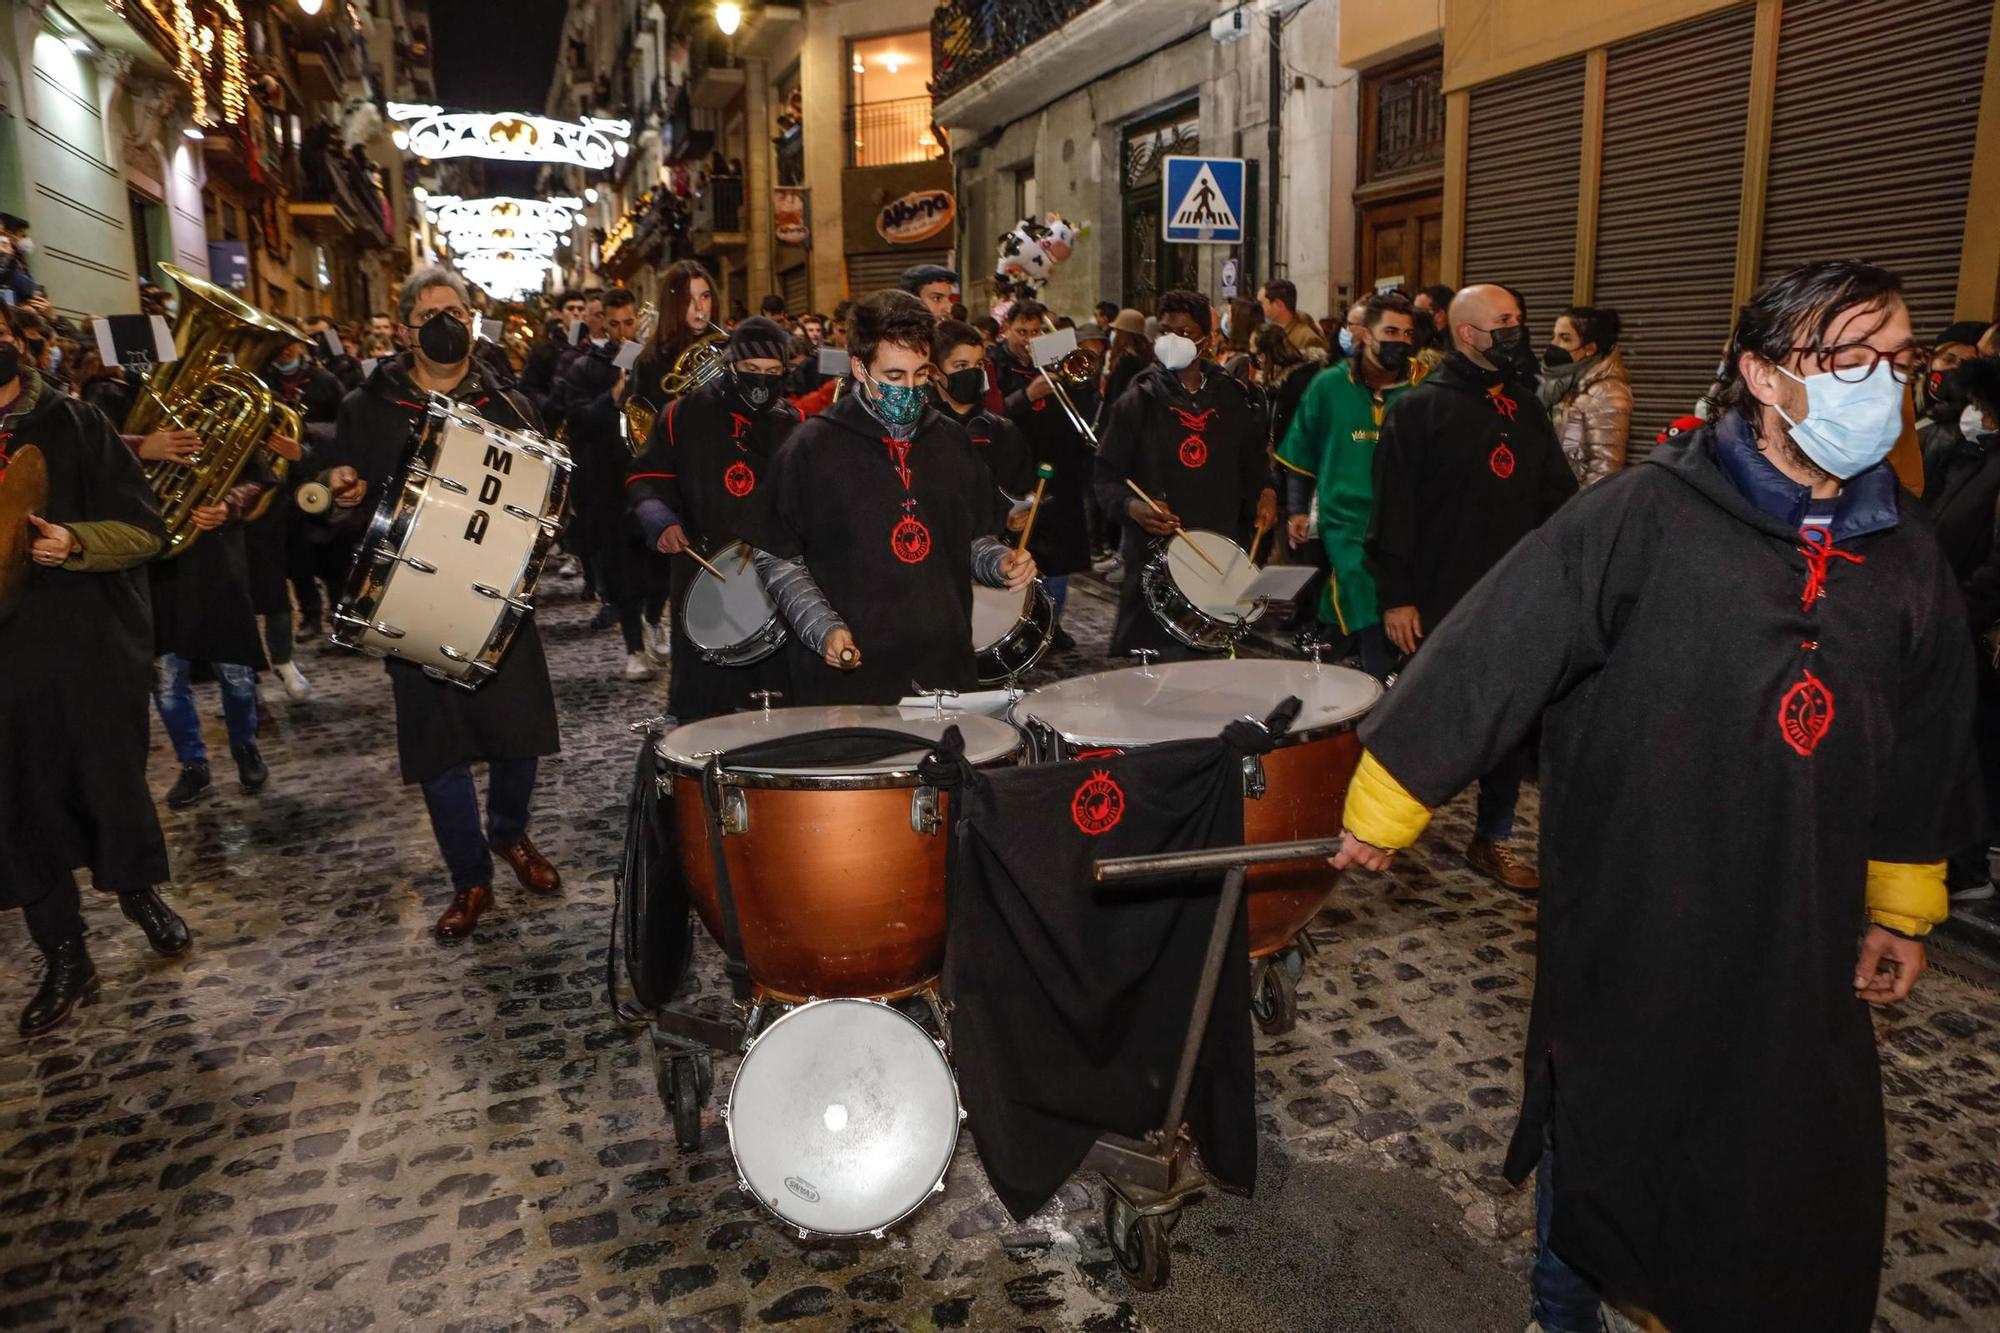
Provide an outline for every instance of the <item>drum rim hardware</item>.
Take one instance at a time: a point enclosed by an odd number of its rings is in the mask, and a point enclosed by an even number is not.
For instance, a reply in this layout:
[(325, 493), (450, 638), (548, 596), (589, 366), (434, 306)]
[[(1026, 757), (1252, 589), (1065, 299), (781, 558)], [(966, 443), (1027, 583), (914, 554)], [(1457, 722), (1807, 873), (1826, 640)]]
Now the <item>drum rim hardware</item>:
[[(985, 646), (974, 643), (975, 675), (978, 683), (985, 686), (1012, 685), (1039, 664), (1053, 643), (1055, 619), (1054, 601), (1042, 578), (1036, 577), (1026, 588), (1014, 622), (1006, 632)], [(1009, 651), (1023, 644), (1030, 648), (1026, 660), (1010, 666)], [(980, 590), (975, 584), (975, 597)]]
[[(707, 560), (701, 560), (705, 568), (690, 581), (682, 593), (675, 611), (682, 632), (702, 660), (710, 665), (727, 668), (747, 667), (766, 660), (788, 641), (789, 629), (775, 603), (766, 592), (765, 598), (771, 613), (762, 624), (747, 637), (735, 643), (718, 647), (707, 646), (695, 639), (688, 607), (698, 588), (706, 581), (725, 586), (735, 581)], [(724, 564), (733, 552), (746, 552), (748, 557), (738, 556), (738, 575), (752, 569), (757, 549), (739, 538), (726, 544), (714, 551), (715, 562)], [(752, 577), (761, 589), (761, 578)]]

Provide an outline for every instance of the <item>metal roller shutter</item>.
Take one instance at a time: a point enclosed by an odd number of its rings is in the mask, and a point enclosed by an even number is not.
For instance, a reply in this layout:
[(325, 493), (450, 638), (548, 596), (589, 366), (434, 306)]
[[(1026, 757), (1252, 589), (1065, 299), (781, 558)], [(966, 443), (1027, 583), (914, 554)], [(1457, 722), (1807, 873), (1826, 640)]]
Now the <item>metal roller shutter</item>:
[(1508, 284), (1525, 295), (1532, 327), (1540, 331), (1572, 300), (1582, 124), (1583, 60), (1579, 57), (1479, 86), (1471, 91), (1463, 275), (1466, 282)]
[(884, 252), (852, 253), (847, 256), (848, 290), (850, 297), (858, 301), (881, 289), (896, 287), (902, 271), (920, 264), (946, 264), (950, 251), (943, 249), (910, 249)]
[(1993, 8), (1986, 0), (1787, 0), (1782, 12), (1761, 273), (1766, 280), (1808, 259), (1861, 258), (1890, 268), (1902, 277), (1920, 340), (1932, 337), (1951, 317), (1960, 259), (1983, 69)]
[(1616, 309), (1623, 322), (1622, 344), (1632, 379), (1634, 406), (1629, 457), (1642, 457), (1668, 422), (1689, 412), (1710, 386), (1733, 320), (1732, 299), (1741, 190), (1743, 126), (1748, 106), (1755, 9), (1746, 7), (1609, 48), (1606, 75), (1606, 103), (1593, 305)]
[(809, 271), (807, 264), (799, 264), (780, 273), (780, 293), (784, 300), (787, 313), (796, 319), (810, 310)]

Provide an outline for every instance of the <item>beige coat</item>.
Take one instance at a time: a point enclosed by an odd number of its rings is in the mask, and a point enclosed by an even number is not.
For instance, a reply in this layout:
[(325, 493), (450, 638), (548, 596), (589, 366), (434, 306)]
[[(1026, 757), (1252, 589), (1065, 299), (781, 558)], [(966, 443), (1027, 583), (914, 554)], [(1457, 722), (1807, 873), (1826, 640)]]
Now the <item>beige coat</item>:
[(1574, 391), (1557, 404), (1551, 414), (1565, 455), (1580, 485), (1586, 487), (1625, 467), (1633, 404), (1629, 376), (1620, 352), (1613, 350), (1581, 377)]

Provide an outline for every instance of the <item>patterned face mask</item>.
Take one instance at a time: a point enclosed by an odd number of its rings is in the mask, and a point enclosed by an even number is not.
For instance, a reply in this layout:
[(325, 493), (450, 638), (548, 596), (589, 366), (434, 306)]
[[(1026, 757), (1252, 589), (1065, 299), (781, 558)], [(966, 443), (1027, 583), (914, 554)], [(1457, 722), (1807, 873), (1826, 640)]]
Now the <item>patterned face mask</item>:
[(893, 427), (904, 427), (914, 424), (923, 412), (926, 402), (924, 389), (920, 386), (891, 384), (870, 377), (868, 382), (875, 400), (876, 411), (885, 423)]

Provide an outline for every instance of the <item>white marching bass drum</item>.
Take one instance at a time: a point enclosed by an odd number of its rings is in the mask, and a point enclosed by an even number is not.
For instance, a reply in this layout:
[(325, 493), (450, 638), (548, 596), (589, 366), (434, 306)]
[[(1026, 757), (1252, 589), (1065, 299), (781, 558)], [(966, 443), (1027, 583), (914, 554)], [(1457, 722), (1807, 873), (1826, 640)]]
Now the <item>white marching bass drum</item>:
[(1147, 606), (1173, 639), (1201, 652), (1228, 649), (1265, 611), (1266, 603), (1246, 593), (1260, 571), (1245, 551), (1221, 533), (1193, 529), (1180, 531), (1156, 549), (1140, 571), (1141, 587)]
[(879, 1236), (942, 1189), (964, 1119), (954, 1076), (941, 1046), (918, 1023), (886, 1004), (862, 999), (826, 999), (791, 1010), (762, 1030), (743, 1054), (724, 1113), (740, 1186), (801, 1236)]
[(1054, 604), (1041, 579), (1035, 579), (1023, 590), (1011, 590), (974, 583), (971, 619), (977, 678), (982, 685), (999, 685), (1018, 678), (1034, 667), (1051, 644), (1055, 617)]
[(702, 569), (689, 584), (680, 609), (682, 629), (704, 660), (716, 666), (739, 667), (758, 663), (779, 649), (787, 638), (787, 628), (755, 569), (755, 549), (740, 541), (727, 544), (706, 558), (725, 576), (721, 578)]
[(333, 639), (368, 654), (410, 661), (432, 676), (475, 689), (495, 672), (522, 620), (532, 609), (532, 594), (559, 523), (572, 465), (566, 449), (540, 437), (499, 427), (462, 405), (433, 394), (427, 413), (417, 421), (415, 447), (401, 475), (379, 502), (333, 622)]

